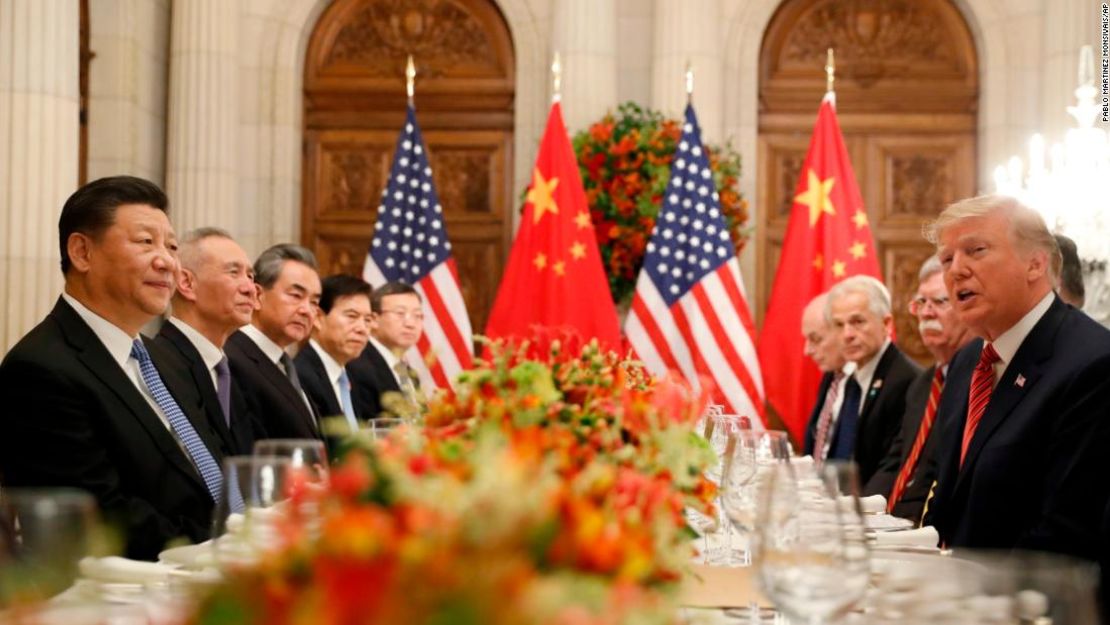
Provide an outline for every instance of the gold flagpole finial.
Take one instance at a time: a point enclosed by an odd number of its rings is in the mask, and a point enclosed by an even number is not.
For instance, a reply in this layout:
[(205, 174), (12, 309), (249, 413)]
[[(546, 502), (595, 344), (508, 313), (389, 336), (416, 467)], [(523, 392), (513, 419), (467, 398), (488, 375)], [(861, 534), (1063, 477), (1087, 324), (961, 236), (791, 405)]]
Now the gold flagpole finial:
[(408, 101), (410, 105), (413, 103), (414, 93), (414, 85), (416, 73), (413, 57), (412, 54), (408, 55), (405, 73), (406, 79), (406, 89)]
[(692, 64), (688, 59), (685, 69), (685, 86), (687, 97), (687, 102), (688, 104), (692, 102), (692, 96), (694, 85), (694, 74)]
[(825, 67), (827, 78), (827, 92), (834, 92), (835, 70), (835, 62), (834, 51), (831, 47), (827, 49), (827, 59)]
[(553, 86), (553, 102), (559, 101), (561, 97), (561, 65), (559, 52), (555, 50), (551, 67)]

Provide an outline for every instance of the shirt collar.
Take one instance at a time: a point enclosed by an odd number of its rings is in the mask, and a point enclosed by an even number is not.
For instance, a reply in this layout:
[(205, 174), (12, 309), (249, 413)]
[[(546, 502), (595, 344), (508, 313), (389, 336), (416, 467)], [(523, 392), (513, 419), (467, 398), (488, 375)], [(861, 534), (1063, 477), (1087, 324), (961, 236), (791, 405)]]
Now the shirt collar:
[(882, 346), (870, 360), (856, 368), (854, 375), (857, 382), (860, 386), (861, 390), (866, 391), (871, 387), (875, 372), (882, 357), (889, 348), (892, 343), (888, 337)]
[(344, 368), (314, 339), (310, 339), (309, 344), (316, 352), (320, 358), (324, 366), (328, 379), (332, 384), (337, 383), (340, 377), (344, 373)]
[(253, 324), (248, 324), (241, 329), (243, 333), (253, 340), (256, 344), (271, 361), (277, 364), (285, 353), (283, 348), (275, 343)]
[(133, 344), (139, 336), (130, 336), (120, 328), (91, 310), (67, 293), (63, 292), (62, 297), (77, 313), (90, 328), (107, 350), (112, 358), (123, 368), (128, 362)]
[(224, 357), (223, 352), (214, 344), (198, 331), (187, 323), (180, 319), (172, 316), (167, 320), (181, 331), (199, 353), (207, 369), (212, 370)]
[(1013, 326), (997, 337), (991, 344), (998, 354), (1002, 365), (1008, 365), (1027, 336), (1048, 310), (1055, 297), (1054, 292), (1050, 291), (1042, 299)]
[(391, 371), (396, 371), (396, 365), (399, 361), (398, 357), (388, 348), (374, 337), (370, 336), (370, 342), (381, 355), (388, 365)]

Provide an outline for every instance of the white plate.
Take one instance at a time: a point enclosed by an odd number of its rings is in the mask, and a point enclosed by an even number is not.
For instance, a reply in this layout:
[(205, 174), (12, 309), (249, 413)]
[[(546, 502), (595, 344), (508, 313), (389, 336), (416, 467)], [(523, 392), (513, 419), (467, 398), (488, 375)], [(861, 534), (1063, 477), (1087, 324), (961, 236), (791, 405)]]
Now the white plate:
[(199, 544), (179, 546), (164, 550), (159, 555), (159, 560), (164, 563), (176, 565), (189, 569), (199, 569), (214, 566), (215, 562), (214, 549), (210, 540)]
[(881, 531), (890, 531), (912, 529), (914, 525), (910, 520), (886, 514), (880, 514), (876, 515), (865, 515), (865, 523), (868, 530)]

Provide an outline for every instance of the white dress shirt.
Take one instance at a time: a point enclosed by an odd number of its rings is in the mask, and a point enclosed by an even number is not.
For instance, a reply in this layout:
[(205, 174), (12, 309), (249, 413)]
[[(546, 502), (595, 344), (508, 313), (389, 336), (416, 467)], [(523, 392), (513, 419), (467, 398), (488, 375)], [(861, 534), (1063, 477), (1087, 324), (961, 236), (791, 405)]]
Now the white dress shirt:
[(834, 402), (829, 427), (829, 434), (825, 442), (825, 449), (821, 457), (826, 457), (831, 446), (839, 413), (843, 404), (846, 384), (849, 377), (854, 376), (861, 389), (859, 407), (860, 413), (867, 398), (868, 390), (871, 384), (879, 362), (892, 343), (888, 338), (874, 356), (862, 366), (857, 367), (855, 362), (846, 362), (841, 371), (844, 375), (838, 383), (837, 395)]
[(171, 317), (167, 320), (181, 331), (199, 353), (208, 372), (214, 388), (218, 390), (218, 379), (214, 368), (224, 357), (224, 353), (214, 344), (190, 325), (175, 317)]
[(330, 383), (337, 402), (342, 406), (342, 398), (339, 380), (345, 369), (314, 339), (310, 339), (309, 344), (312, 349), (314, 349), (324, 366), (327, 378)]
[(997, 337), (991, 344), (999, 356), (999, 361), (993, 365), (994, 373), (994, 386), (996, 386), (1003, 375), (1008, 365), (1013, 359), (1024, 340), (1048, 310), (1055, 298), (1054, 292), (1050, 291), (1042, 299), (1013, 326)]

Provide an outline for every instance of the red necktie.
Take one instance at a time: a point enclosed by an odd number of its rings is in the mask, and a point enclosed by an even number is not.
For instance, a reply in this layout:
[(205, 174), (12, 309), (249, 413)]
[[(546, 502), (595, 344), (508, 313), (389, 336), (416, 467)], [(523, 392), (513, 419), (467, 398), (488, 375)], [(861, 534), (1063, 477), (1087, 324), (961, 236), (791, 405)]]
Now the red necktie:
[(991, 344), (985, 343), (981, 353), (979, 361), (974, 370), (971, 381), (967, 419), (965, 424), (961, 449), (960, 466), (962, 467), (968, 448), (991, 397), (994, 385), (994, 376), (993, 364), (999, 361), (1000, 357)]
[(887, 508), (888, 513), (892, 512), (896, 504), (903, 495), (917, 467), (922, 450), (934, 424), (936, 412), (944, 382), (944, 376), (942, 367), (938, 365), (934, 374), (926, 407), (910, 452), (900, 470), (891, 492)]
[(824, 452), (828, 438), (832, 419), (834, 413), (833, 408), (839, 392), (839, 385), (844, 376), (842, 372), (837, 372), (832, 380), (826, 393), (825, 400), (820, 414), (815, 437), (815, 443), (812, 456), (817, 460), (823, 460), (827, 456)]

